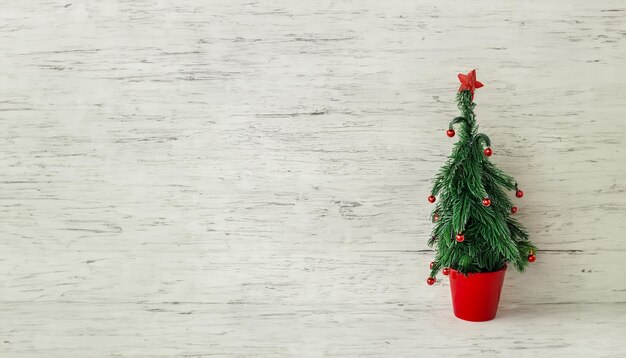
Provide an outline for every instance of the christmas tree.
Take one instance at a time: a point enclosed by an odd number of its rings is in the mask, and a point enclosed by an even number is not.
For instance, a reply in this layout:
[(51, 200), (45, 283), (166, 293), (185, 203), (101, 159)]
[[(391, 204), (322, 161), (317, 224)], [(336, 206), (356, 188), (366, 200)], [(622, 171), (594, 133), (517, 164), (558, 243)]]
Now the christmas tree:
[(472, 70), (468, 75), (458, 74), (461, 84), (456, 99), (461, 115), (450, 122), (447, 132), (448, 137), (454, 137), (456, 133), (453, 127), (458, 126), (458, 140), (446, 162), (434, 179), (434, 184), (428, 202), (436, 204), (431, 216), (434, 226), (428, 245), (436, 248), (436, 258), (431, 264), (431, 273), (427, 283), (433, 285), (436, 275), (441, 269), (446, 276), (452, 268), (464, 274), (500, 271), (510, 263), (522, 273), (528, 262), (535, 262), (535, 246), (529, 241), (527, 232), (513, 216), (518, 210), (507, 195), (506, 190), (515, 191), (516, 198), (522, 198), (524, 194), (518, 187), (518, 183), (511, 177), (495, 166), (489, 159), (493, 153), (489, 137), (483, 133), (479, 133), (476, 122), (474, 96), (475, 89), (483, 87), (476, 79), (476, 71)]

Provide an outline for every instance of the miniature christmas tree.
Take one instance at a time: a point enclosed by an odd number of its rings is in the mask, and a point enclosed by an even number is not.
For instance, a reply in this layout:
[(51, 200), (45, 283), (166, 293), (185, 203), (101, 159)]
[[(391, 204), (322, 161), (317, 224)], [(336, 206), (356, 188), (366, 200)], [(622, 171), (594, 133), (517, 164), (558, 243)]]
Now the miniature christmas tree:
[(468, 75), (458, 74), (461, 83), (456, 101), (462, 115), (451, 120), (447, 133), (448, 137), (454, 137), (456, 133), (453, 127), (458, 126), (458, 140), (455, 144), (450, 156), (435, 178), (429, 202), (436, 204), (431, 216), (434, 226), (428, 245), (436, 248), (436, 258), (431, 264), (431, 273), (427, 283), (433, 285), (436, 275), (441, 269), (446, 276), (453, 269), (464, 274), (500, 271), (509, 263), (522, 273), (528, 262), (534, 262), (536, 249), (528, 239), (528, 235), (524, 228), (511, 216), (518, 211), (504, 190), (514, 190), (516, 198), (522, 198), (523, 194), (515, 180), (494, 165), (488, 158), (493, 154), (489, 137), (483, 133), (479, 133), (474, 112), (475, 105), (473, 101), (475, 89), (484, 86), (476, 80), (476, 71), (472, 70)]

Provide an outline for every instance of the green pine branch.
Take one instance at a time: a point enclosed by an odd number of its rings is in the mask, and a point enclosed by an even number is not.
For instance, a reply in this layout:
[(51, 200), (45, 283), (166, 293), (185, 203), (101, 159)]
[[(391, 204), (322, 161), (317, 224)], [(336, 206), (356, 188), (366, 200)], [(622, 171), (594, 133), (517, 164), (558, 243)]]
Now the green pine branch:
[[(513, 204), (505, 190), (517, 190), (517, 184), (513, 177), (505, 173), (490, 162), (483, 150), (492, 144), (488, 136), (478, 132), (474, 110), (475, 106), (470, 91), (462, 91), (457, 94), (457, 105), (462, 115), (450, 121), (450, 129), (457, 125), (459, 140), (455, 144), (450, 155), (435, 177), (433, 183), (432, 194), (438, 197), (435, 207), (431, 215), (434, 225), (428, 245), (436, 248), (436, 257), (430, 273), (433, 278), (443, 267), (449, 267), (463, 273), (496, 271), (511, 263), (517, 270), (523, 271), (528, 263), (528, 254), (537, 248), (529, 241), (527, 231), (510, 215)], [(460, 233), (466, 238), (463, 242), (457, 242), (455, 236)], [(492, 203), (485, 207), (482, 202), (483, 198), (489, 198)]]

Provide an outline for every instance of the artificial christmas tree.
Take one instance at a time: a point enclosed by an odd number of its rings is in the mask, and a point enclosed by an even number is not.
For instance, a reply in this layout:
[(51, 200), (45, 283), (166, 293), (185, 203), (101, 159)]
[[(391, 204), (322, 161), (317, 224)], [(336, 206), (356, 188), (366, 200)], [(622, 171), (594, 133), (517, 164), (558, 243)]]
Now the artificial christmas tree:
[(434, 226), (428, 245), (436, 248), (436, 256), (431, 266), (431, 274), (427, 281), (430, 286), (436, 282), (436, 274), (441, 270), (450, 278), (455, 316), (472, 321), (485, 321), (495, 317), (505, 271), (509, 263), (522, 273), (528, 263), (536, 261), (535, 248), (528, 238), (528, 234), (512, 216), (518, 211), (504, 190), (515, 190), (516, 198), (522, 198), (524, 194), (514, 179), (496, 167), (489, 159), (494, 152), (488, 136), (478, 132), (474, 111), (475, 105), (473, 101), (475, 89), (483, 87), (476, 79), (476, 71), (472, 70), (468, 75), (458, 74), (461, 85), (457, 94), (457, 104), (462, 115), (451, 120), (446, 135), (453, 138), (457, 133), (453, 127), (457, 125), (459, 140), (455, 143), (452, 153), (435, 178), (431, 194), (427, 200), (436, 206), (431, 215)]

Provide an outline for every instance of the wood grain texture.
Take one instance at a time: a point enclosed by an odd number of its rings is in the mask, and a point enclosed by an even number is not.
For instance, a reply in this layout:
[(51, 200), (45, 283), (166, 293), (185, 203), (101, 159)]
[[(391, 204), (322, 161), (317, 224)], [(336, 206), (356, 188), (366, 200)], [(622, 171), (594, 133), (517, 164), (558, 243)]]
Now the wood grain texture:
[[(0, 249), (0, 355), (4, 357), (171, 357), (186, 356), (253, 357), (398, 357), (433, 356), (534, 357), (538, 356), (623, 357), (626, 351), (621, 342), (626, 332), (626, 282), (621, 273), (626, 252), (625, 115), (626, 8), (620, 1), (485, 1), (481, 3), (421, 1), (186, 1), (138, 1), (80, 2), (31, 0), (0, 4)], [(443, 132), (455, 113), (456, 74), (475, 67), (484, 86), (476, 96), (480, 128), (492, 138), (495, 163), (517, 178), (526, 195), (519, 203), (519, 217), (541, 250), (526, 274), (508, 272), (498, 318), (490, 323), (470, 324), (453, 318), (446, 278), (429, 288), (424, 282), (433, 253), (425, 245), (432, 225), (428, 222), (430, 181), (453, 145)]]

